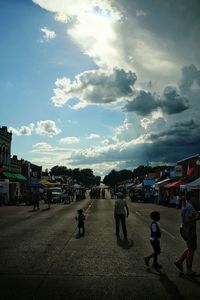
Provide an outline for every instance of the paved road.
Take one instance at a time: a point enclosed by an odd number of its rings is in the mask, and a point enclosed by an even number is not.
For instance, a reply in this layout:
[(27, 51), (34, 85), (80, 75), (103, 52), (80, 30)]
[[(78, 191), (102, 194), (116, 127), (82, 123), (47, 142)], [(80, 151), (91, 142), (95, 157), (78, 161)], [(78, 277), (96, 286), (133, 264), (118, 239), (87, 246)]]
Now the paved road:
[[(55, 204), (50, 210), (46, 210), (46, 205), (42, 205), (39, 211), (33, 212), (31, 207), (24, 206), (8, 207), (0, 207), (0, 300), (12, 300), (73, 299), (114, 299), (179, 299), (200, 299), (200, 278), (190, 279), (180, 274), (173, 265), (173, 262), (185, 247), (179, 235), (180, 211), (174, 208), (169, 208), (153, 204), (137, 203), (128, 202), (130, 210), (130, 215), (127, 221), (129, 244), (117, 242), (115, 237), (113, 213), (114, 200), (110, 199), (107, 194), (106, 200), (93, 200), (87, 199), (77, 202), (73, 202), (69, 205)], [(149, 243), (149, 213), (155, 209), (161, 212), (161, 223), (163, 231), (162, 238), (162, 253), (160, 257), (160, 262), (163, 266), (162, 271), (158, 272), (144, 266), (143, 257), (151, 251)], [(75, 216), (78, 208), (83, 208), (86, 213), (86, 235), (78, 240)], [(194, 266), (198, 272), (200, 265), (200, 253), (198, 249), (195, 257)]]

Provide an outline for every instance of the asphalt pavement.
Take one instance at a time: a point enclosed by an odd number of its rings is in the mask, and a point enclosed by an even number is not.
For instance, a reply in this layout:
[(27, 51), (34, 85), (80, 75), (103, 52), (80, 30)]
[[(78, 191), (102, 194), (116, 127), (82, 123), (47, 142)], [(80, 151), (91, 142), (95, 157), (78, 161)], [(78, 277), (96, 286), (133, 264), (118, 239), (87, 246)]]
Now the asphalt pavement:
[[(200, 277), (190, 278), (179, 272), (175, 267), (173, 263), (185, 248), (184, 242), (179, 235), (180, 215), (180, 209), (166, 207), (155, 204), (139, 203), (133, 203), (127, 200), (131, 214), (127, 217), (128, 242), (116, 239), (113, 213), (114, 201), (107, 192), (106, 199), (96, 199), (92, 200), (88, 198), (67, 205), (61, 204), (53, 204), (51, 209), (47, 210), (47, 205), (41, 203), (39, 211), (34, 211), (28, 206), (8, 206), (0, 207), (0, 300), (7, 300), (80, 299), (114, 299), (179, 299), (199, 299), (200, 289)], [(149, 230), (150, 220), (149, 215), (152, 210), (160, 210), (162, 233), (161, 242), (162, 252), (158, 260), (163, 266), (161, 270), (156, 270), (145, 266), (143, 257), (151, 252), (151, 247), (149, 241)], [(80, 207), (84, 210), (86, 217), (85, 225), (86, 229), (85, 236), (79, 237), (75, 218), (77, 211)], [(200, 272), (200, 253), (199, 248), (195, 254), (194, 269)]]

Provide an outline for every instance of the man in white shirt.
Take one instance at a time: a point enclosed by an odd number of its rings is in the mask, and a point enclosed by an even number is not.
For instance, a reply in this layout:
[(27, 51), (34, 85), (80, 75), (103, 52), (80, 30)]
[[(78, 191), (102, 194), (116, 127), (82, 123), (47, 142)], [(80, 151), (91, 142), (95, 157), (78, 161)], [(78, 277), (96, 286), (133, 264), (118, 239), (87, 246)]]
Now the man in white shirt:
[(129, 213), (129, 210), (126, 201), (122, 198), (124, 198), (122, 193), (120, 192), (115, 195), (117, 195), (117, 199), (115, 201), (114, 212), (114, 216), (116, 224), (116, 235), (118, 239), (119, 237), (119, 225), (121, 221), (121, 223), (122, 229), (125, 241), (126, 239), (127, 241), (127, 234), (126, 223), (125, 218), (128, 217)]

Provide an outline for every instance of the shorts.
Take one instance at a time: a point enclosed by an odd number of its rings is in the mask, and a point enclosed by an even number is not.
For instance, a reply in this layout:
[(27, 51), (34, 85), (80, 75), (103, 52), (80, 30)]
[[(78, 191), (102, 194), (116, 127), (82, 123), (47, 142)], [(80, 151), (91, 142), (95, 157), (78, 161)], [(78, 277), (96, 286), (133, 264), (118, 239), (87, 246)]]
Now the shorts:
[(154, 250), (154, 253), (158, 255), (159, 254), (161, 253), (160, 242), (160, 240), (150, 240), (152, 246)]
[(195, 251), (197, 247), (197, 239), (195, 238), (196, 239), (186, 240), (186, 243), (189, 251)]

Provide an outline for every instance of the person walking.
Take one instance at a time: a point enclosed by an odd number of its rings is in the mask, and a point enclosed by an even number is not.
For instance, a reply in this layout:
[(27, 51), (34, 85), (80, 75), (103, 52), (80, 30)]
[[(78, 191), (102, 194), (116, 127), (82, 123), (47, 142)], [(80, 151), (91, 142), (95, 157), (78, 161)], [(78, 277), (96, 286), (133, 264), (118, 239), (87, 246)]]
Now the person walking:
[(51, 207), (50, 205), (51, 205), (53, 197), (52, 192), (49, 188), (47, 191), (46, 200), (47, 198), (48, 209), (52, 208)]
[(32, 196), (33, 200), (33, 210), (36, 210), (36, 206), (38, 211), (39, 208), (40, 194), (39, 190), (35, 189)]
[(152, 267), (156, 269), (158, 269), (162, 268), (162, 265), (159, 264), (157, 260), (159, 255), (161, 251), (160, 244), (161, 231), (160, 226), (160, 213), (156, 211), (152, 211), (154, 212), (151, 212), (150, 216), (152, 220), (150, 227), (150, 234), (151, 232), (150, 238), (150, 242), (154, 252), (144, 258), (144, 259), (146, 266), (149, 266), (149, 261), (150, 263), (151, 258), (153, 258), (153, 262)]
[(78, 222), (79, 238), (80, 236), (85, 234), (85, 225), (84, 227), (85, 215), (83, 214), (83, 210), (81, 209), (79, 209), (78, 212), (78, 214), (75, 218)]
[(117, 198), (115, 201), (114, 210), (114, 214), (116, 230), (116, 235), (118, 239), (120, 238), (119, 233), (119, 224), (121, 223), (123, 233), (124, 237), (124, 240), (127, 240), (127, 233), (126, 222), (125, 218), (129, 216), (129, 210), (126, 202), (122, 193), (121, 192), (117, 192), (119, 193), (116, 193)]
[(174, 264), (179, 270), (183, 272), (183, 262), (186, 261), (186, 275), (191, 276), (195, 276), (196, 274), (197, 273), (193, 271), (193, 262), (194, 254), (196, 250), (197, 246), (196, 222), (196, 221), (200, 219), (200, 215), (195, 209), (192, 204), (192, 192), (190, 191), (186, 193), (186, 200), (183, 206), (181, 211), (182, 225), (180, 229), (181, 237), (185, 240), (187, 247), (177, 261), (174, 262)]

